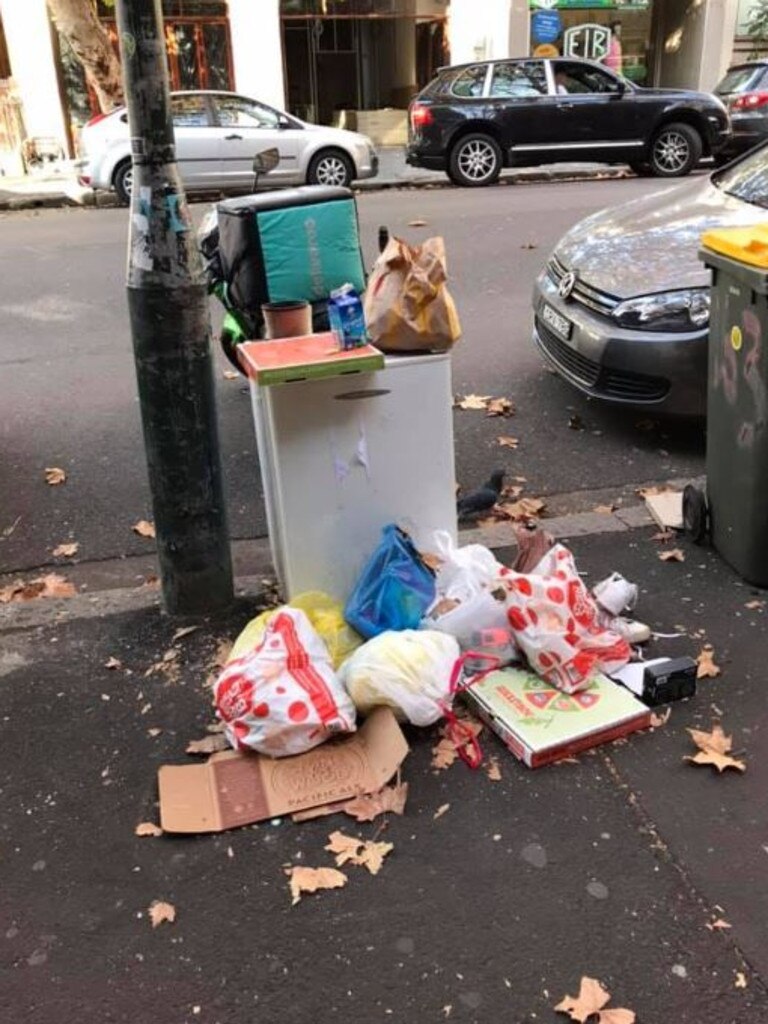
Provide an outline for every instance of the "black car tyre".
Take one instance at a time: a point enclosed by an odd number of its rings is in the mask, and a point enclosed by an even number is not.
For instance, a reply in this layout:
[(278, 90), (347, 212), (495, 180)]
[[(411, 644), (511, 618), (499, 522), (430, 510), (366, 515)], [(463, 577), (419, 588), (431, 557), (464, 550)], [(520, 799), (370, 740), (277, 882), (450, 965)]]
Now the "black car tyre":
[(351, 160), (343, 151), (335, 149), (327, 149), (321, 151), (314, 156), (309, 166), (307, 179), (309, 184), (348, 187), (354, 179), (355, 170)]
[(133, 169), (131, 160), (125, 160), (118, 165), (113, 176), (113, 183), (118, 199), (122, 205), (130, 205), (133, 178)]
[(461, 137), (451, 150), (448, 169), (448, 176), (454, 184), (466, 187), (477, 187), (490, 185), (498, 180), (502, 167), (502, 153), (499, 145), (492, 137), (478, 132)]
[(650, 144), (650, 164), (654, 175), (661, 177), (674, 177), (683, 176), (691, 172), (701, 158), (703, 149), (701, 137), (695, 129), (685, 123), (674, 123), (663, 126), (655, 135)]

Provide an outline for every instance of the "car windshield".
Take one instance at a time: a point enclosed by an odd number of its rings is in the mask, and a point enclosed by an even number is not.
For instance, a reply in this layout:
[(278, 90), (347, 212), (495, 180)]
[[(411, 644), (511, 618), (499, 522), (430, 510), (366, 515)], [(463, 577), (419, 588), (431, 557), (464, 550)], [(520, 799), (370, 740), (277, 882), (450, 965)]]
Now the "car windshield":
[(748, 91), (752, 86), (753, 80), (763, 76), (765, 68), (761, 66), (746, 66), (731, 68), (715, 89), (717, 95), (730, 95)]
[(737, 163), (713, 174), (711, 181), (725, 193), (762, 208), (768, 208), (768, 144), (749, 154)]

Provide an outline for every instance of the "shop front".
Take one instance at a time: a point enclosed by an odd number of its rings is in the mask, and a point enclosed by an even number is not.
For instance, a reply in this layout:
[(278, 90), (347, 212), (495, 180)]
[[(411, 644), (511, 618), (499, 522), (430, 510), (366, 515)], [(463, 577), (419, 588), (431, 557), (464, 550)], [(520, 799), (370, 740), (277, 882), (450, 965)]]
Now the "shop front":
[(529, 0), (530, 14), (530, 46), (532, 55), (545, 57), (566, 56), (580, 57), (601, 62), (638, 84), (645, 85), (653, 84), (653, 64), (651, 56), (653, 32), (652, 28), (653, 0)]

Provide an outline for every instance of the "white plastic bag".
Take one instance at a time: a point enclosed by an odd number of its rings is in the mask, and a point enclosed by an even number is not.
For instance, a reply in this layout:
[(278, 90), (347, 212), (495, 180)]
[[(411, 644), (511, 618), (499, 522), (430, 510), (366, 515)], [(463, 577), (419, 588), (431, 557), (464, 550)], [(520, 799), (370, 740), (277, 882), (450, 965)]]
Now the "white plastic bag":
[(391, 706), (400, 720), (405, 719), (417, 726), (427, 726), (439, 720), (452, 703), (451, 680), (460, 652), (458, 642), (449, 634), (426, 630), (386, 631), (365, 643), (346, 660), (340, 671), (341, 679), (358, 711), (364, 715), (378, 705)]
[(478, 544), (456, 547), (448, 531), (435, 531), (427, 544), (429, 553), (437, 556), (442, 561), (436, 571), (436, 588), (439, 598), (464, 602), (474, 595), (495, 584), (503, 567), (488, 549)]
[(333, 668), (328, 650), (302, 610), (283, 607), (268, 623), (258, 644), (225, 665), (214, 687), (215, 703), (230, 744), (237, 749), (251, 749), (275, 757), (297, 754), (309, 750), (335, 734), (355, 731), (355, 709)]

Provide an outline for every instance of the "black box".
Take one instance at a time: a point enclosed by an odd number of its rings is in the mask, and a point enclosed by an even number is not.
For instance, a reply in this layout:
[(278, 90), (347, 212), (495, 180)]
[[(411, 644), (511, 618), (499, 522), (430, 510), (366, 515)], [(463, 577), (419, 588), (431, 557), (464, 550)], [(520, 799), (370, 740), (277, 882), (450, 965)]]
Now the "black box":
[(697, 672), (697, 664), (694, 659), (686, 656), (667, 660), (662, 663), (647, 666), (644, 671), (642, 701), (651, 706), (659, 705), (694, 696), (696, 692)]

